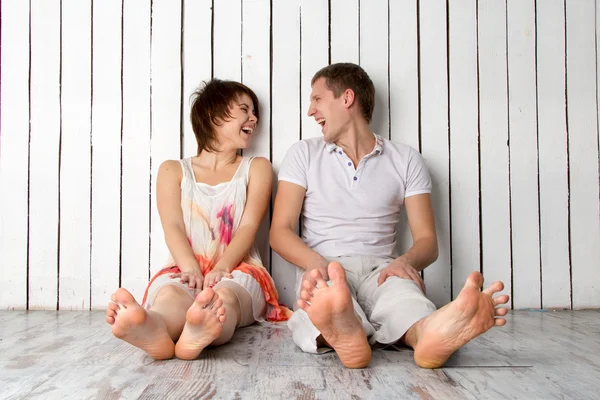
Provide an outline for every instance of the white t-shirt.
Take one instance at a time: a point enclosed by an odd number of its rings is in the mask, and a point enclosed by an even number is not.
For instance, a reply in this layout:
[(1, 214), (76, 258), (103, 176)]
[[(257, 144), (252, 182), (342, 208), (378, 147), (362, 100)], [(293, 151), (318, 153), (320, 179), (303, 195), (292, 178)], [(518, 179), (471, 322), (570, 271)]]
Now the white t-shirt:
[(301, 237), (308, 246), (323, 256), (337, 257), (342, 256), (363, 256), (396, 257), (396, 226), (406, 197), (431, 192), (431, 179), (421, 155), (409, 146), (393, 142), (376, 135), (376, 144), (372, 152), (361, 159), (356, 169), (344, 151), (332, 143), (327, 143), (321, 138), (306, 139), (296, 143), (288, 150), (278, 175), (278, 180), (294, 183), (306, 189), (302, 212)]

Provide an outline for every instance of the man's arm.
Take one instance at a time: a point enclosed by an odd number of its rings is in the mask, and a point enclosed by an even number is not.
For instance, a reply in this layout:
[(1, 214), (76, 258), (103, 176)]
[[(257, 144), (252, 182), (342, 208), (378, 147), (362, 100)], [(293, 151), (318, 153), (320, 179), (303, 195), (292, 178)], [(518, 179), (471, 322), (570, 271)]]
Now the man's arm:
[(430, 194), (419, 194), (405, 199), (405, 205), (410, 229), (413, 240), (413, 245), (409, 250), (397, 259), (399, 261), (405, 261), (418, 271), (422, 271), (437, 259), (438, 255), (438, 247), (433, 210), (431, 204)]
[(425, 294), (426, 290), (425, 285), (418, 271), (421, 271), (436, 260), (438, 256), (437, 236), (436, 235), (434, 217), (429, 194), (420, 194), (405, 198), (405, 204), (409, 225), (413, 239), (413, 246), (405, 253), (396, 259), (385, 268), (380, 274), (378, 278), (378, 286), (382, 285), (390, 276), (396, 276), (405, 279), (412, 279), (421, 289)]
[(279, 181), (274, 207), (270, 231), (270, 244), (273, 250), (287, 261), (306, 270), (318, 268), (322, 271), (327, 268), (328, 261), (316, 252), (309, 248), (295, 232), (302, 207), (306, 190), (301, 186), (285, 181)]

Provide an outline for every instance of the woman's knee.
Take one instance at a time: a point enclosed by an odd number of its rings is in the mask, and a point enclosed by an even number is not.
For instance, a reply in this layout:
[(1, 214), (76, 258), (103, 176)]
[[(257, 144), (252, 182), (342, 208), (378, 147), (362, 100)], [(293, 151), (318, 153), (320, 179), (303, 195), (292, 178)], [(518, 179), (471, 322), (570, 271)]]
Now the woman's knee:
[(223, 302), (225, 304), (228, 306), (235, 306), (239, 307), (239, 303), (240, 303), (237, 295), (233, 289), (226, 287), (222, 287), (215, 290), (219, 297)]
[(193, 302), (193, 298), (187, 293), (185, 289), (174, 285), (166, 285), (161, 288), (157, 291), (155, 302), (168, 301), (172, 302), (175, 301)]

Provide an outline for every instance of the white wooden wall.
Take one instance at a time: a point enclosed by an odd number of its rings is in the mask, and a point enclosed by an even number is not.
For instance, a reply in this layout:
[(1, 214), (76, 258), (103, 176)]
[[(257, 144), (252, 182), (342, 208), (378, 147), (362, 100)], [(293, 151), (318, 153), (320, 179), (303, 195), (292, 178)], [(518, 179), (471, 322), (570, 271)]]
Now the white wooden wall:
[[(151, 274), (161, 267), (168, 256), (155, 205), (155, 176), (162, 160), (194, 155), (195, 142), (188, 119), (189, 96), (200, 81), (214, 77), (243, 81), (255, 90), (261, 102), (262, 121), (248, 154), (268, 157), (277, 171), (288, 148), (297, 140), (320, 135), (317, 124), (306, 116), (312, 74), (329, 63), (344, 61), (360, 63), (372, 77), (377, 90), (373, 130), (383, 136), (409, 144), (422, 152), (434, 178), (433, 198), (441, 252), (438, 261), (424, 272), (429, 295), (439, 306), (455, 298), (470, 270), (482, 270), (487, 281), (504, 280), (513, 308), (600, 308), (599, 128), (600, 1), (581, 0), (1, 0), (0, 265), (0, 309), (102, 309), (118, 286), (129, 288), (139, 299)], [(265, 264), (270, 267), (284, 302), (293, 303), (294, 269), (268, 248), (268, 217), (258, 240)], [(411, 245), (405, 225), (398, 230), (401, 248)]]

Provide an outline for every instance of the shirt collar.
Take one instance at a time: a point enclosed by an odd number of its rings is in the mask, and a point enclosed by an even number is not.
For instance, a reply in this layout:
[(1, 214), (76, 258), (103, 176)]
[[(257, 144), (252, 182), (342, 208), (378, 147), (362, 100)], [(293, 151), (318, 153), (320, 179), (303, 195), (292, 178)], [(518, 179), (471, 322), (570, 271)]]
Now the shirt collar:
[[(384, 146), (384, 142), (382, 137), (374, 133), (373, 132), (373, 136), (375, 137), (375, 145), (373, 150), (371, 154), (381, 154), (383, 151)], [(338, 149), (338, 146), (334, 143), (326, 143), (326, 150), (331, 153), (332, 152)]]

